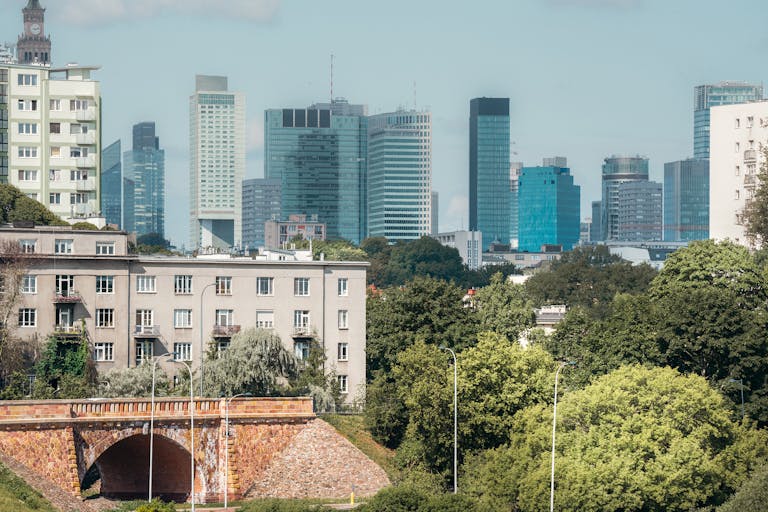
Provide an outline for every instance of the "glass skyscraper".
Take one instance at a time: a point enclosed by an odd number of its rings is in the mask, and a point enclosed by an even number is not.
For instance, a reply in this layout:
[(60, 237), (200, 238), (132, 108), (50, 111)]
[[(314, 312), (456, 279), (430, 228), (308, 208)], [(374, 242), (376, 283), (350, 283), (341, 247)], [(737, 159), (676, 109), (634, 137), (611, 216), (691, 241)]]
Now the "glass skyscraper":
[(431, 178), (432, 164), (431, 139), (432, 126), (430, 113), (411, 110), (369, 116), (368, 147), (368, 177), (367, 192), (368, 214), (368, 237), (386, 237), (390, 242), (412, 240), (431, 234), (432, 208)]
[(358, 244), (366, 235), (366, 176), (368, 120), (359, 109), (345, 103), (346, 107), (340, 109), (342, 114), (338, 115), (327, 105), (314, 105), (308, 108), (269, 109), (265, 111), (265, 178), (279, 180), (281, 188), (281, 217), (285, 219), (291, 214), (317, 215), (319, 222), (326, 223), (328, 239), (345, 239)]
[(475, 98), (470, 101), (469, 178), (469, 231), (482, 231), (483, 251), (487, 250), (491, 243), (498, 242), (505, 244), (509, 243), (511, 231), (510, 152), (510, 123), (508, 98)]
[(518, 182), (519, 237), (518, 251), (539, 252), (542, 246), (548, 244), (562, 245), (563, 251), (571, 250), (580, 240), (580, 187), (575, 184), (569, 168), (563, 167), (523, 167)]
[(124, 153), (125, 175), (127, 188), (132, 188), (124, 204), (124, 229), (140, 236), (148, 234), (158, 234), (164, 238), (165, 198), (165, 152), (159, 146), (159, 139), (156, 135), (154, 122), (142, 122), (133, 126), (132, 149)]
[(684, 241), (703, 240), (709, 238), (709, 203), (710, 199), (709, 180), (709, 161), (699, 159), (688, 159), (680, 161), (665, 163), (664, 170), (664, 240), (673, 242)]
[(696, 86), (694, 102), (694, 158), (709, 159), (710, 145), (710, 108), (716, 106), (744, 103), (763, 99), (763, 86), (744, 82), (728, 81), (715, 84)]
[(118, 226), (122, 229), (122, 188), (121, 141), (117, 140), (108, 146), (103, 150), (101, 155), (102, 161), (102, 173), (101, 177), (102, 197), (102, 202), (101, 209), (107, 223)]
[(619, 184), (618, 189), (619, 206), (618, 211), (618, 240), (639, 242), (648, 241), (660, 241), (662, 237), (662, 184), (649, 181), (630, 181)]
[(242, 219), (243, 225), (243, 244), (250, 249), (254, 249), (265, 246), (265, 223), (269, 220), (280, 220), (281, 210), (281, 189), (279, 180), (261, 179), (248, 179), (243, 181), (243, 197), (242, 201), (243, 209)]
[(638, 156), (633, 157), (614, 156), (605, 158), (602, 168), (602, 181), (601, 222), (601, 241), (617, 240), (619, 235), (619, 184), (636, 181), (648, 181), (649, 171), (649, 162), (647, 158)]

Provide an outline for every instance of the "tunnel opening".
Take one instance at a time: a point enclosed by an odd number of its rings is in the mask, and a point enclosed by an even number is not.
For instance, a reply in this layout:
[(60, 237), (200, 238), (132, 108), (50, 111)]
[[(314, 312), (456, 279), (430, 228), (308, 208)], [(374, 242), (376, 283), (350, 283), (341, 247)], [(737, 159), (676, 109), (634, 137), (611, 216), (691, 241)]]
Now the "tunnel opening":
[[(83, 489), (95, 489), (90, 494), (97, 492), (100, 497), (118, 500), (136, 500), (147, 499), (149, 490), (149, 435), (138, 434), (119, 441), (103, 452), (86, 472), (81, 487)], [(155, 434), (152, 479), (153, 496), (164, 501), (187, 502), (190, 494), (190, 452), (170, 438)]]

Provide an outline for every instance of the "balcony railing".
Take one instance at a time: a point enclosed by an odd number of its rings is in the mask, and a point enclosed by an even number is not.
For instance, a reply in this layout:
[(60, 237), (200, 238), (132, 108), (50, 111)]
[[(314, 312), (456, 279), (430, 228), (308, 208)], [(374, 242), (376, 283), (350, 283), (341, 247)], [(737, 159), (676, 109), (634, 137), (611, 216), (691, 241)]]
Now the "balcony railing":
[(76, 180), (76, 190), (79, 192), (90, 192), (96, 190), (95, 180), (92, 178), (88, 179), (82, 180)]
[(230, 337), (237, 333), (239, 333), (241, 329), (241, 325), (215, 325), (213, 329), (213, 337)]
[(134, 331), (134, 337), (154, 338), (158, 337), (160, 333), (159, 330), (159, 326), (149, 325), (136, 325)]
[(54, 303), (78, 303), (82, 302), (82, 297), (77, 291), (73, 289), (67, 290), (56, 290), (54, 297)]
[(81, 168), (96, 168), (96, 159), (94, 155), (90, 155), (85, 157), (75, 157), (74, 159), (76, 167)]
[(757, 151), (753, 149), (749, 149), (751, 150), (745, 150), (744, 153), (744, 161), (747, 162), (755, 162), (757, 159)]
[(85, 122), (88, 121), (96, 121), (96, 109), (88, 109), (86, 110), (80, 110), (76, 111), (76, 115), (75, 116), (77, 121)]
[(88, 132), (86, 133), (76, 134), (76, 143), (80, 145), (91, 145), (96, 143), (96, 132)]
[(293, 326), (292, 337), (308, 337), (312, 336), (312, 329), (308, 326)]
[(67, 324), (62, 325), (56, 325), (54, 328), (54, 334), (58, 336), (68, 337), (73, 336), (79, 336), (83, 333), (82, 324), (73, 324), (71, 325)]

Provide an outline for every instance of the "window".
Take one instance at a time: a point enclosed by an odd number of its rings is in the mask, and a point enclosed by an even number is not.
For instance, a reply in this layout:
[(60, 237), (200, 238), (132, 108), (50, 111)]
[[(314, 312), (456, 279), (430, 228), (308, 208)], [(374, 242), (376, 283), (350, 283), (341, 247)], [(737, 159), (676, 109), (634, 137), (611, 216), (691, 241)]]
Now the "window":
[(341, 329), (348, 329), (348, 310), (339, 310), (338, 313), (338, 328)]
[[(61, 100), (59, 99), (51, 99), (49, 103), (49, 109), (52, 111), (61, 111)], [(55, 132), (50, 132), (53, 133)]]
[(49, 172), (49, 180), (52, 181), (61, 181), (61, 170), (57, 169), (50, 169)]
[(274, 315), (273, 311), (256, 311), (256, 328), (270, 329), (274, 327)]
[(35, 275), (24, 275), (22, 279), (21, 293), (26, 294), (37, 294), (37, 280)]
[(348, 296), (348, 279), (346, 278), (339, 278), (338, 281), (338, 296)]
[(60, 134), (61, 132), (61, 124), (56, 122), (53, 122), (49, 124), (49, 133), (52, 134)]
[(738, 129), (740, 128), (740, 120), (741, 119), (737, 118), (735, 120), (735, 128)]
[(230, 326), (234, 325), (233, 310), (225, 309), (217, 309), (216, 312), (216, 326)]
[(114, 361), (114, 344), (110, 342), (98, 342), (94, 344), (94, 351), (93, 355), (94, 361), (101, 362)]
[(348, 361), (348, 343), (338, 343), (338, 351), (337, 349), (338, 357), (338, 361)]
[(735, 152), (737, 152), (737, 154), (740, 150), (740, 144), (741, 143), (737, 142), (735, 144)]
[(306, 340), (297, 340), (294, 345), (295, 353), (296, 358), (302, 361), (307, 360), (310, 354), (310, 342)]
[(88, 171), (86, 170), (71, 170), (70, 173), (70, 181), (74, 181), (87, 180), (88, 178)]
[(309, 296), (309, 278), (294, 278), (294, 296)]
[(101, 308), (96, 310), (96, 327), (101, 328), (114, 328), (114, 308)]
[(18, 111), (37, 111), (37, 100), (19, 99), (18, 102)]
[(174, 328), (192, 328), (192, 309), (174, 309)]
[(295, 329), (308, 329), (310, 322), (310, 312), (306, 310), (294, 310), (294, 321), (293, 325)]
[(51, 146), (50, 149), (50, 156), (53, 158), (57, 158), (61, 156), (61, 147), (57, 146)]
[(114, 276), (96, 276), (96, 294), (110, 294), (114, 293)]
[(36, 327), (36, 309), (32, 308), (23, 308), (19, 310), (19, 327)]
[(230, 340), (225, 338), (224, 338), (217, 341), (217, 358), (220, 358), (222, 353), (223, 352), (228, 349), (230, 344)]
[(139, 364), (143, 362), (151, 360), (153, 355), (153, 342), (149, 341), (142, 340), (136, 342), (136, 363)]
[(96, 255), (115, 255), (115, 242), (96, 242)]
[(346, 375), (337, 375), (337, 380), (339, 388), (340, 393), (344, 394), (348, 393), (348, 376)]
[(88, 148), (86, 147), (74, 146), (70, 148), (70, 157), (73, 158), (84, 158), (88, 156)]
[(23, 239), (19, 241), (20, 245), (20, 249), (22, 253), (35, 253), (36, 247), (36, 239)]
[(54, 205), (60, 205), (61, 203), (61, 193), (49, 193), (49, 204)]
[(269, 296), (273, 295), (273, 278), (269, 277), (257, 277), (257, 295), (264, 296)]
[(22, 135), (30, 135), (37, 134), (37, 123), (18, 123), (18, 133)]
[(36, 158), (38, 155), (38, 147), (28, 147), (20, 146), (18, 149), (18, 158)]
[(70, 111), (85, 110), (87, 110), (89, 105), (88, 104), (88, 100), (84, 99), (73, 99), (75, 100), (70, 100)]
[(18, 173), (19, 181), (37, 181), (38, 171), (34, 170), (19, 170)]
[(72, 254), (73, 250), (73, 239), (55, 239), (55, 245), (54, 250), (55, 254)]
[(738, 176), (740, 175), (740, 167), (741, 166), (737, 165), (735, 167), (735, 175)]
[(232, 277), (216, 277), (216, 295), (232, 295)]
[(153, 320), (153, 310), (147, 309), (136, 309), (136, 325), (143, 327), (150, 327), (154, 325)]
[(88, 201), (88, 194), (86, 193), (70, 193), (70, 204), (86, 204)]
[(19, 86), (36, 86), (38, 77), (34, 74), (18, 74), (17, 77)]
[(175, 361), (192, 361), (192, 343), (174, 343), (174, 351), (173, 355)]
[(738, 189), (736, 189), (734, 193), (734, 199), (738, 200), (739, 198), (740, 200), (740, 190)]
[(192, 275), (176, 275), (174, 281), (174, 290), (175, 294), (180, 294), (187, 295), (192, 294)]
[(56, 275), (55, 281), (56, 287), (56, 294), (65, 297), (70, 296), (72, 292), (74, 292), (74, 275)]
[(156, 293), (156, 281), (155, 276), (137, 276), (137, 293)]

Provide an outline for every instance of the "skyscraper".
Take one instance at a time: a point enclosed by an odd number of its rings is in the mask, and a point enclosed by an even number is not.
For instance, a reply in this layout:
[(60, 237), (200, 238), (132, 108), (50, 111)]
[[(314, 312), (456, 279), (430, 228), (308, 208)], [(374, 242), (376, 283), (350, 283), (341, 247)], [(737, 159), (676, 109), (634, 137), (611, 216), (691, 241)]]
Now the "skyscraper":
[(103, 150), (101, 155), (102, 177), (101, 183), (102, 187), (102, 213), (105, 218), (107, 223), (118, 226), (122, 228), (122, 208), (123, 204), (122, 189), (121, 141), (117, 140), (108, 146)]
[(132, 149), (124, 153), (125, 171), (125, 177), (132, 189), (132, 200), (124, 203), (124, 230), (135, 233), (139, 236), (152, 233), (157, 234), (164, 238), (165, 200), (165, 152), (159, 147), (159, 139), (156, 135), (155, 122), (142, 122), (133, 126)]
[(708, 161), (700, 159), (688, 159), (680, 161), (665, 163), (664, 168), (664, 240), (672, 242), (709, 239), (709, 166)]
[(662, 184), (649, 181), (629, 181), (618, 185), (618, 240), (638, 242), (649, 241), (660, 241), (662, 237)]
[(541, 250), (542, 245), (549, 244), (561, 245), (564, 251), (570, 250), (578, 243), (580, 235), (580, 187), (574, 184), (573, 177), (567, 167), (543, 166), (539, 167), (523, 167), (518, 183), (519, 233), (519, 251), (536, 252)]
[(24, 24), (24, 33), (18, 38), (17, 47), (18, 62), (21, 64), (36, 64), (51, 65), (51, 42), (50, 37), (45, 35), (44, 24), (45, 9), (40, 5), (39, 0), (29, 0), (26, 7), (22, 9)]
[(492, 242), (508, 243), (510, 236), (511, 199), (510, 188), (510, 131), (509, 98), (475, 98), (470, 101), (470, 131), (469, 148), (470, 152), (469, 171), (469, 231), (482, 231), (483, 251), (487, 250)]
[(592, 201), (591, 206), (592, 218), (591, 216), (590, 237), (590, 242), (594, 242), (601, 241), (602, 237), (602, 226), (601, 222), (602, 208), (602, 201)]
[(243, 245), (251, 249), (255, 249), (265, 246), (265, 222), (269, 220), (280, 220), (281, 212), (281, 188), (279, 180), (261, 179), (248, 179), (243, 181), (243, 196), (242, 200), (243, 210), (242, 216), (243, 230)]
[(367, 119), (363, 114), (365, 107), (352, 105), (335, 99), (332, 105), (314, 105), (307, 108), (270, 109), (265, 111), (265, 177), (281, 182), (281, 217), (285, 219), (294, 214), (317, 215), (319, 222), (326, 224), (328, 239), (346, 239), (358, 244), (365, 236), (366, 226), (365, 191), (366, 187), (367, 137)]
[(194, 249), (225, 249), (239, 244), (242, 236), (241, 216), (242, 212), (242, 182), (245, 172), (245, 97), (243, 93), (228, 91), (227, 77), (196, 75), (196, 92), (190, 98), (190, 242)]
[(602, 168), (601, 233), (603, 241), (618, 240), (619, 206), (619, 184), (634, 181), (648, 181), (649, 162), (647, 158), (638, 156), (633, 157), (615, 156), (605, 158)]
[(510, 246), (517, 249), (519, 240), (519, 201), (518, 194), (519, 178), (522, 172), (524, 166), (523, 162), (512, 162), (510, 165)]
[(436, 191), (432, 191), (431, 198), (431, 233), (434, 237), (438, 234), (439, 230), (439, 193)]
[(694, 111), (694, 158), (706, 159), (710, 157), (710, 107), (758, 101), (763, 99), (763, 86), (744, 82), (732, 81), (727, 81), (716, 84), (695, 86)]
[(369, 118), (368, 141), (368, 181), (367, 192), (368, 214), (368, 237), (386, 237), (390, 242), (412, 240), (431, 234), (431, 221), (432, 125), (430, 112), (410, 110), (374, 115)]

